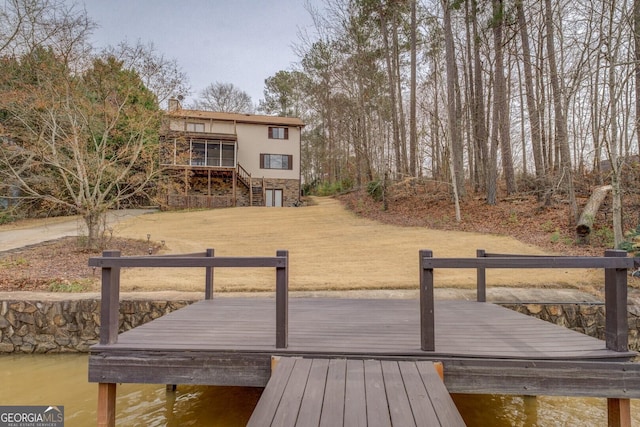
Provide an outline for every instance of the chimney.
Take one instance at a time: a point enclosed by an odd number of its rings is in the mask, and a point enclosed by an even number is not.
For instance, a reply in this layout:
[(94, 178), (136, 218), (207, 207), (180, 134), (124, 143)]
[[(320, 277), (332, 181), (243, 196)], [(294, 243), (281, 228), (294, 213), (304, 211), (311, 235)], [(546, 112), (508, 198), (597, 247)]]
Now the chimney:
[(182, 108), (180, 102), (180, 100), (175, 98), (170, 98), (168, 101), (168, 111), (170, 112), (179, 110)]

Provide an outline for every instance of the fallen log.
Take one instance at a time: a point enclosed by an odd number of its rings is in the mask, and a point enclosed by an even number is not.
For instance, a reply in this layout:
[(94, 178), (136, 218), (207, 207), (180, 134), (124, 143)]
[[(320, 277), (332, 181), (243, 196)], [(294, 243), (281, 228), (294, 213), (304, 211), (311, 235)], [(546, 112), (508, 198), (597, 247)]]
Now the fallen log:
[(589, 243), (589, 236), (591, 232), (594, 220), (598, 211), (608, 192), (612, 189), (611, 185), (606, 185), (595, 188), (583, 210), (576, 227), (576, 231), (578, 243), (587, 244)]

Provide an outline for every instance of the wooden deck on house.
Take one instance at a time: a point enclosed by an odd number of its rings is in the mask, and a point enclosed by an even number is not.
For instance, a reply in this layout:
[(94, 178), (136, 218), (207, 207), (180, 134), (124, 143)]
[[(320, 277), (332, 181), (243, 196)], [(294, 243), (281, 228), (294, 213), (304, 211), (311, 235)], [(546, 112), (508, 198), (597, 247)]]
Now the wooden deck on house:
[(273, 375), (266, 387), (248, 423), (248, 427), (329, 426), (381, 426), (435, 426), (457, 427), (465, 424), (432, 362), (325, 359), (281, 358), (278, 363)]

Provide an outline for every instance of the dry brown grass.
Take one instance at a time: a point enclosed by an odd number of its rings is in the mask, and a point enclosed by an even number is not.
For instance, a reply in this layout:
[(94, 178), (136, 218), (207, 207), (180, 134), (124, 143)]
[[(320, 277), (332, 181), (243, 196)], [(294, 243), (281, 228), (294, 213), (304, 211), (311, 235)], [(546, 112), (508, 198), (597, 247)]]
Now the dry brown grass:
[[(217, 256), (271, 256), (279, 249), (288, 249), (290, 256), (290, 290), (402, 289), (418, 289), (418, 250), (431, 249), (437, 257), (474, 257), (477, 248), (492, 252), (527, 254), (545, 254), (541, 249), (518, 241), (510, 237), (464, 232), (434, 230), (420, 227), (399, 227), (361, 218), (347, 210), (333, 198), (317, 198), (314, 205), (300, 208), (235, 208), (188, 212), (166, 212), (142, 216), (120, 223), (114, 230), (118, 237), (145, 239), (148, 233), (155, 242), (166, 241), (165, 253), (182, 253), (201, 252), (208, 248), (214, 248)], [(602, 281), (602, 272), (575, 270), (497, 270), (488, 272), (488, 281), (493, 286), (525, 286), (574, 288), (589, 287)], [(153, 291), (158, 290), (203, 291), (204, 270), (134, 269), (123, 271), (122, 289), (126, 291)], [(258, 290), (273, 290), (275, 276), (272, 270), (250, 269), (217, 269), (215, 275), (216, 290), (237, 291)], [(436, 287), (475, 287), (475, 270), (442, 270), (436, 272)]]

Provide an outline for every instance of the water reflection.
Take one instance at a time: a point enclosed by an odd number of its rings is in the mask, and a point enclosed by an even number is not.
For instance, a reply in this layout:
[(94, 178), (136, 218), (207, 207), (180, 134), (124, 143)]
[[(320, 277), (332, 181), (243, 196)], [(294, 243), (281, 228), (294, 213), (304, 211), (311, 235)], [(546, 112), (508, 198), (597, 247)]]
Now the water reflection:
[[(259, 398), (262, 390), (257, 388), (189, 386), (180, 385), (175, 392), (167, 391), (164, 385), (123, 384), (118, 386), (117, 397), (117, 426), (217, 426), (232, 427), (245, 425)], [(0, 356), (0, 405), (63, 405), (65, 409), (65, 426), (70, 427), (83, 427), (96, 424), (97, 384), (87, 382), (87, 355), (6, 355)], [(517, 427), (539, 427), (576, 425), (585, 426), (601, 426), (607, 424), (606, 399), (503, 396), (495, 395), (468, 395), (458, 394), (453, 397), (468, 426)], [(632, 403), (632, 425), (640, 425), (640, 402), (635, 399)]]
[[(189, 386), (181, 384), (175, 392), (167, 392), (165, 385), (123, 384), (117, 388), (116, 417), (118, 426), (199, 426), (226, 427), (245, 426), (260, 396), (262, 389), (257, 388)], [(65, 427), (84, 427), (96, 424), (97, 398), (97, 384), (88, 382), (88, 366), (87, 355), (0, 355), (0, 405), (61, 405), (65, 407)]]
[[(489, 426), (496, 427), (553, 427), (578, 426), (586, 427), (607, 425), (607, 416), (606, 399), (539, 396), (540, 397), (492, 395), (475, 395), (455, 394), (453, 398), (466, 423), (470, 427), (476, 426), (481, 427)], [(632, 400), (632, 425), (640, 425), (640, 402)]]

